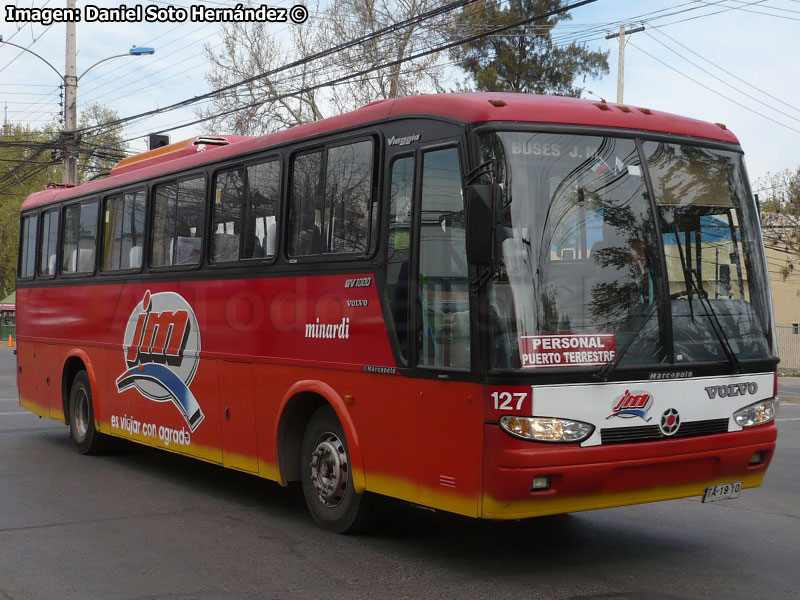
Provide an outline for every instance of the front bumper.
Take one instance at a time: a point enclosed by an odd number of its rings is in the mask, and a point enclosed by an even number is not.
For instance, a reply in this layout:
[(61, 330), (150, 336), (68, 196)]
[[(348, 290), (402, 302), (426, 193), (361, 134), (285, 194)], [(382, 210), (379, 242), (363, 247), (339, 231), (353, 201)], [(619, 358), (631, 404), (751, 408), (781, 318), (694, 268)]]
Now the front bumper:
[[(777, 432), (774, 422), (747, 430), (693, 438), (583, 448), (577, 445), (554, 445), (517, 440), (506, 434), (495, 424), (485, 424), (484, 480), (481, 516), (490, 519), (514, 519), (627, 505), (701, 495), (707, 486), (741, 480), (746, 488), (760, 486), (774, 452)], [(551, 484), (548, 490), (530, 491), (534, 477), (550, 477)], [(748, 463), (756, 452), (763, 452), (763, 462), (752, 466)]]

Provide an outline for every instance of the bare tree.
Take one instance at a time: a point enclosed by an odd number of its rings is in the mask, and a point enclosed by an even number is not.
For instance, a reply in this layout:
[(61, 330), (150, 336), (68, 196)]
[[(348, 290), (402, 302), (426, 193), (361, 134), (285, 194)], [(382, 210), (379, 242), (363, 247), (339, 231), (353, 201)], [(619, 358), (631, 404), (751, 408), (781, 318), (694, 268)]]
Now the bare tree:
[[(301, 93), (271, 101), (270, 99), (307, 87), (311, 82), (311, 65), (302, 65), (272, 77), (259, 78), (214, 98), (211, 104), (196, 111), (201, 118), (210, 118), (214, 132), (258, 135), (322, 118), (316, 91)], [(291, 27), (292, 51), (284, 50), (264, 23), (233, 23), (222, 26), (221, 34), (224, 41), (219, 49), (206, 44), (204, 50), (212, 66), (205, 79), (213, 89), (218, 89), (272, 70), (296, 59), (296, 49), (312, 46), (310, 30), (301, 26)]]
[[(438, 16), (397, 30), (319, 60), (301, 64), (272, 76), (261, 77), (214, 98), (210, 105), (198, 110), (198, 116), (210, 119), (213, 128), (227, 133), (261, 134), (320, 119), (330, 114), (352, 110), (372, 101), (437, 90), (438, 56), (432, 55), (411, 63), (402, 63), (379, 69), (333, 86), (323, 84), (350, 74), (400, 60), (431, 46), (439, 39), (446, 16)], [(251, 78), (311, 55), (427, 12), (444, 4), (446, 0), (341, 0), (305, 24), (290, 26), (289, 48), (283, 48), (265, 23), (232, 24), (222, 27), (223, 45), (217, 49), (206, 44), (205, 53), (212, 66), (205, 78), (212, 88), (217, 89)], [(306, 90), (321, 85), (320, 89)]]
[(795, 171), (785, 170), (775, 173), (768, 173), (756, 180), (753, 186), (755, 193), (759, 194), (762, 210), (761, 219), (765, 247), (781, 254), (784, 263), (781, 267), (781, 273), (786, 280), (797, 268), (800, 257), (800, 166)]
[[(423, 92), (439, 91), (438, 83), (442, 70), (438, 65), (440, 57), (437, 52), (411, 62), (400, 62), (389, 67), (359, 76), (336, 88), (331, 99), (337, 112), (352, 110), (375, 100), (400, 97)], [(440, 0), (343, 0), (332, 4), (326, 15), (322, 28), (326, 38), (339, 42), (363, 36), (391, 25), (426, 13), (445, 3)], [(337, 53), (336, 62), (339, 71), (343, 73), (358, 71), (369, 67), (396, 62), (433, 47), (442, 41), (448, 16), (456, 13), (446, 14), (398, 29), (353, 48)]]

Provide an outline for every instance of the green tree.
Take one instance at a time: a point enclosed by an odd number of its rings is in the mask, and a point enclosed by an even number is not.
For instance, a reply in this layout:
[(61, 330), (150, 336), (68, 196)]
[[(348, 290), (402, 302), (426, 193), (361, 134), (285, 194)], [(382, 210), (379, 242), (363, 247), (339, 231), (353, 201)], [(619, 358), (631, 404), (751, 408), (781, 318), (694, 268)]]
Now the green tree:
[[(18, 248), (20, 209), (26, 197), (35, 192), (43, 190), (50, 183), (58, 183), (62, 180), (61, 173), (60, 137), (57, 126), (53, 125), (38, 129), (22, 126), (5, 125), (0, 136), (0, 299), (14, 290)], [(79, 142), (79, 181), (85, 181), (108, 170), (125, 155), (121, 126), (105, 129), (86, 137)], [(105, 107), (93, 105), (82, 111), (79, 123), (81, 128), (105, 123), (119, 118), (115, 112)]]
[(34, 191), (44, 189), (48, 182), (60, 179), (60, 167), (56, 165), (53, 142), (57, 136), (51, 129), (35, 130), (28, 127), (6, 125), (3, 129), (0, 138), (0, 297), (4, 297), (14, 290), (18, 247), (19, 223), (20, 209), (25, 198)]
[[(583, 44), (556, 45), (551, 36), (553, 28), (560, 22), (572, 19), (567, 12), (498, 34), (487, 36), (470, 43), (455, 47), (450, 54), (472, 78), (466, 82), (466, 88), (481, 91), (500, 91), (557, 95), (579, 97), (584, 89), (575, 83), (577, 79), (595, 78), (608, 73), (608, 52), (590, 50)], [(476, 32), (516, 22), (534, 15), (561, 8), (563, 0), (511, 0), (507, 3), (497, 3), (491, 0), (484, 0), (465, 7), (458, 26), (451, 31), (454, 38), (462, 37), (469, 32)]]
[[(114, 165), (125, 157), (122, 125), (104, 128), (80, 140), (79, 147), (78, 176), (80, 182), (84, 182), (108, 172)], [(83, 129), (105, 124), (119, 119), (118, 112), (97, 103), (82, 109), (79, 121), (79, 128)]]

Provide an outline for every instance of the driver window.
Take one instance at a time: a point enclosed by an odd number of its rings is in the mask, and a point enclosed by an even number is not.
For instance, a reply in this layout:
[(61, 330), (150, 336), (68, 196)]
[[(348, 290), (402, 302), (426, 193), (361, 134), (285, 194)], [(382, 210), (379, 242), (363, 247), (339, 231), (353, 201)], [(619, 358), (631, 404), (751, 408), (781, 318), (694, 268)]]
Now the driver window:
[(464, 207), (458, 151), (455, 147), (428, 152), (423, 155), (423, 174), (421, 200), (419, 287), (421, 310), (417, 338), (419, 365), (468, 369), (470, 365), (470, 339), (469, 285), (465, 246)]

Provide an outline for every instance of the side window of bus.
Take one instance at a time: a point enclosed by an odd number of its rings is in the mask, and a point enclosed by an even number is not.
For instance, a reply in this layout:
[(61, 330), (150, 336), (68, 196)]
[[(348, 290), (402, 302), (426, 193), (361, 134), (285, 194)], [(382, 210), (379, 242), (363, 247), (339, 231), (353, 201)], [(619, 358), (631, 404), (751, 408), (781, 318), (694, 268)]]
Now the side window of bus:
[(211, 262), (222, 262), (237, 261), (239, 257), (239, 251), (242, 234), (242, 213), (245, 196), (245, 168), (239, 168), (235, 170), (219, 173), (216, 179), (212, 219), (211, 252)]
[(277, 247), (278, 225), (277, 221), (280, 208), (280, 164), (276, 159), (268, 162), (252, 165), (247, 168), (248, 195), (247, 196), (245, 236), (242, 258), (262, 258), (275, 256)]
[(353, 144), (335, 147), (328, 149), (325, 194), (325, 223), (324, 236), (327, 253), (366, 253), (368, 248), (370, 217), (372, 206), (373, 141), (366, 140)]
[(322, 236), (323, 203), (322, 192), (322, 172), (323, 152), (318, 152), (296, 156), (293, 160), (293, 171), (291, 193), (291, 228), (289, 244), (289, 255), (294, 256), (301, 256), (319, 254), (323, 251)]
[(204, 213), (205, 179), (201, 177), (191, 179), (159, 185), (155, 189), (154, 203), (153, 234), (151, 252), (151, 266), (155, 267), (175, 265), (198, 265), (201, 257)]
[(59, 210), (52, 210), (42, 214), (42, 232), (40, 250), (39, 276), (44, 277), (51, 277), (56, 275), (57, 247), (59, 223)]
[(83, 204), (77, 204), (66, 207), (64, 211), (64, 234), (62, 246), (62, 273), (89, 273), (94, 272), (97, 230), (98, 202), (94, 201)]
[(102, 267), (103, 271), (137, 269), (141, 266), (144, 237), (146, 194), (144, 190), (128, 192), (107, 198), (105, 204)]
[(211, 262), (222, 262), (271, 257), (275, 255), (277, 244), (277, 221), (280, 199), (280, 164), (276, 159), (217, 174), (212, 219)]
[(465, 249), (464, 206), (458, 150), (453, 148), (424, 152), (421, 204), (419, 284), (421, 308), (417, 338), (419, 365), (467, 369), (470, 365), (470, 330), (469, 283)]
[(403, 157), (394, 161), (391, 172), (387, 268), (387, 282), (386, 286), (390, 307), (395, 325), (401, 355), (407, 359), (409, 344), (408, 337), (409, 309), (410, 256), (411, 229), (412, 225), (412, 206), (415, 157)]
[(291, 211), (292, 219), (289, 252), (291, 256), (301, 256), (323, 254), (364, 254), (368, 250), (371, 218), (373, 207), (373, 184), (374, 144), (370, 139), (354, 143), (333, 147), (323, 151), (298, 156), (293, 159), (293, 174), (291, 196)]
[(33, 278), (35, 270), (36, 239), (37, 227), (37, 215), (31, 215), (23, 218), (22, 223), (22, 235), (20, 251), (20, 259), (18, 272), (20, 278)]

